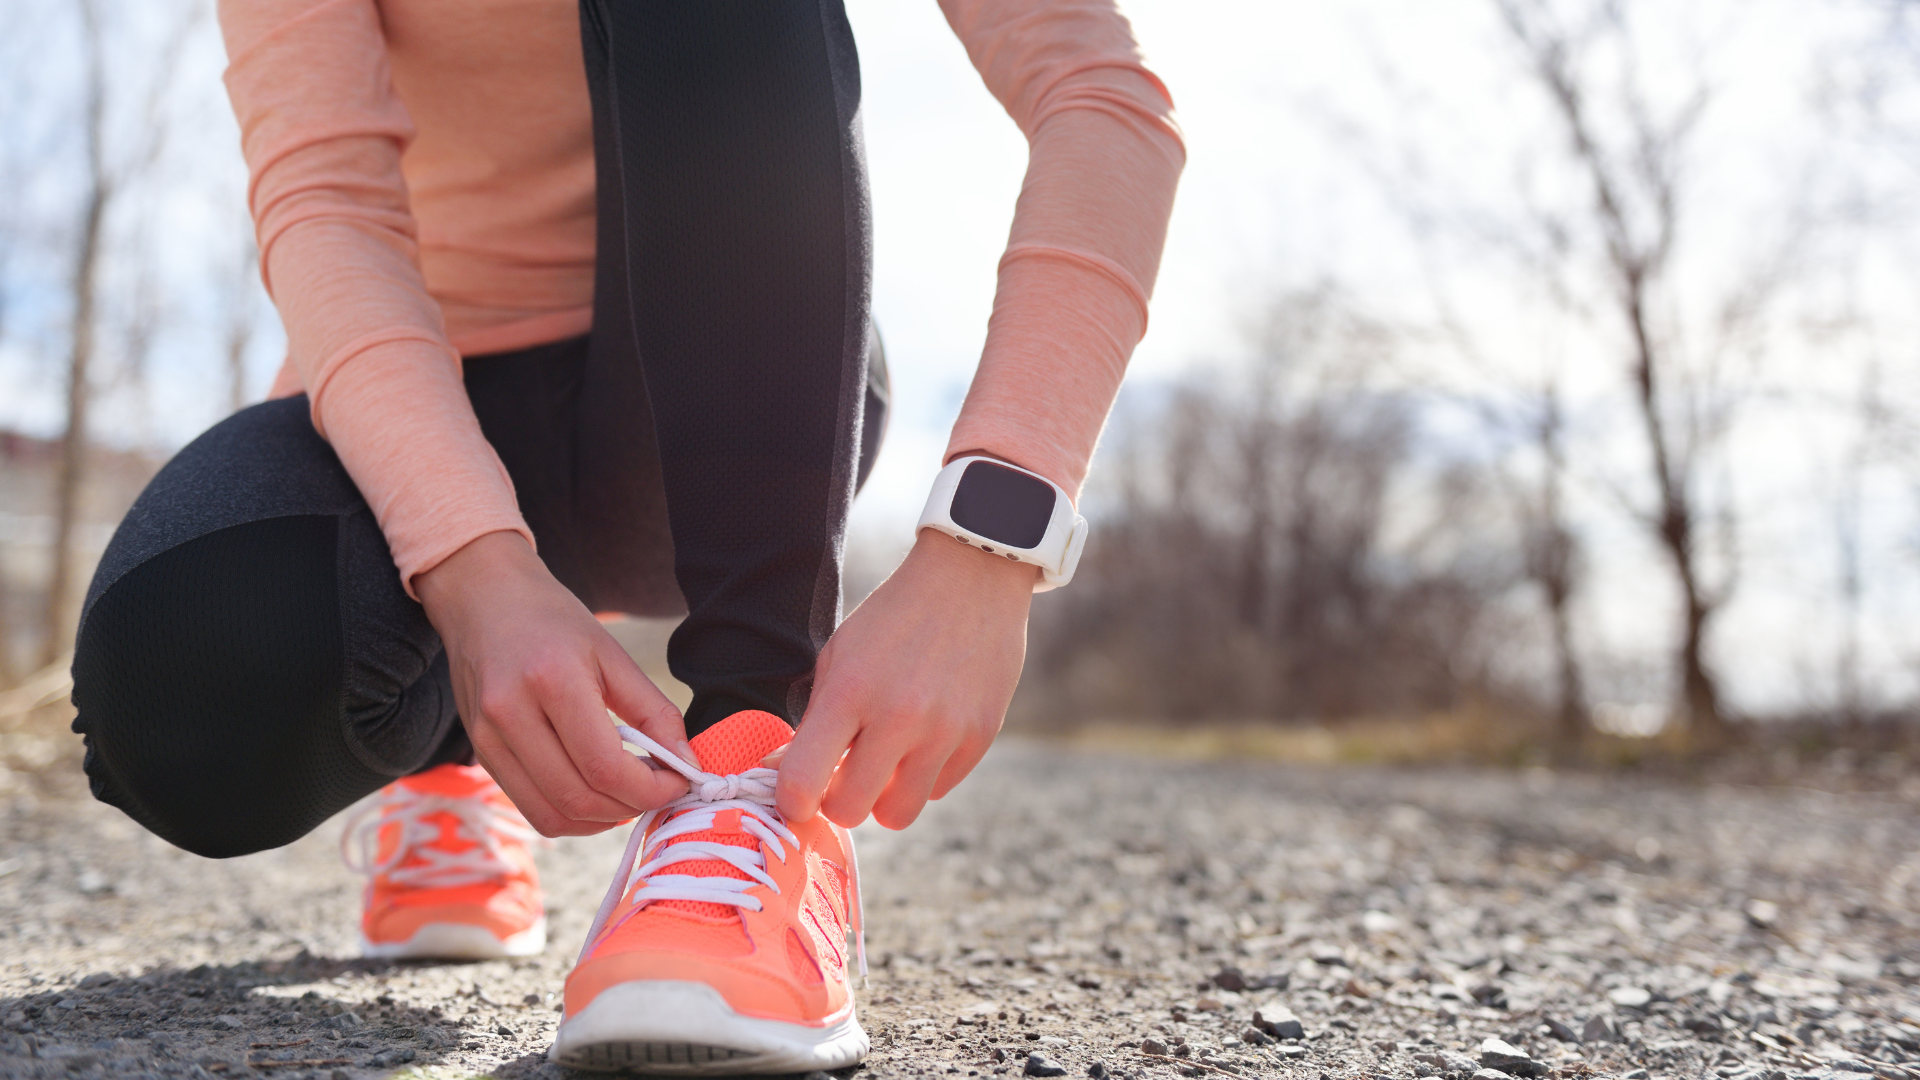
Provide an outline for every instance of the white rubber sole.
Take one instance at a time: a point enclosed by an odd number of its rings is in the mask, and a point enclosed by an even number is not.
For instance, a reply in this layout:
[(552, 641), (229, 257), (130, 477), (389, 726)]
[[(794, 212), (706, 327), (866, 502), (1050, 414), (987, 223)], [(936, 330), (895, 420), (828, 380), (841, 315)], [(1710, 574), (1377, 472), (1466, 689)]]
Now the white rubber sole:
[(495, 937), (491, 931), (476, 925), (457, 923), (431, 923), (423, 925), (407, 941), (394, 943), (373, 943), (361, 935), (362, 956), (383, 959), (485, 960), (539, 955), (546, 947), (546, 921), (543, 915), (533, 926), (504, 940)]
[(716, 989), (699, 982), (661, 980), (622, 983), (602, 991), (589, 1006), (560, 1025), (548, 1060), (573, 1069), (677, 1076), (802, 1073), (843, 1068), (860, 1061), (870, 1050), (869, 1038), (857, 1022), (851, 1002), (841, 1016), (820, 1028), (736, 1014)]

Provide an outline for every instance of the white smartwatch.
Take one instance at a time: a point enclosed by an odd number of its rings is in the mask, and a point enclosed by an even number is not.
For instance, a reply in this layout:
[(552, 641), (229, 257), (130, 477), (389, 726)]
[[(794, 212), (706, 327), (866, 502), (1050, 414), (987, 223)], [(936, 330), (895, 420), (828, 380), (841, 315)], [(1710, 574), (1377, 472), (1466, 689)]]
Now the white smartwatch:
[(1037, 566), (1042, 571), (1033, 591), (1044, 592), (1067, 584), (1073, 576), (1084, 547), (1089, 525), (1062, 489), (1040, 475), (989, 457), (969, 456), (954, 460), (939, 472), (916, 530), (932, 528), (991, 555)]

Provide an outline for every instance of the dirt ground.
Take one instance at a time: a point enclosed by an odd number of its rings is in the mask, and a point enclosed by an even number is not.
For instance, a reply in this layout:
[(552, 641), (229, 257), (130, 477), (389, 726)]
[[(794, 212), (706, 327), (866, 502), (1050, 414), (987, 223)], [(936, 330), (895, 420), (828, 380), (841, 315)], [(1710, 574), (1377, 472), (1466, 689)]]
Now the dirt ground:
[[(1325, 769), (1230, 763), (1172, 763), (1005, 741), (968, 783), (904, 834), (860, 830), (873, 973), (860, 1003), (876, 1049), (854, 1076), (1282, 1076), (1324, 1080), (1529, 1077), (1718, 1080), (1920, 1080), (1920, 793), (1840, 796), (1790, 788), (1701, 787), (1550, 773)], [(622, 835), (562, 841), (543, 854), (554, 944), (536, 960), (473, 964), (374, 963), (354, 957), (359, 882), (337, 860), (337, 822), (285, 850), (217, 863), (176, 851), (66, 785), (0, 788), (0, 1076), (342, 1079), (392, 1075), (560, 1077), (545, 1061), (561, 981), (616, 859)]]

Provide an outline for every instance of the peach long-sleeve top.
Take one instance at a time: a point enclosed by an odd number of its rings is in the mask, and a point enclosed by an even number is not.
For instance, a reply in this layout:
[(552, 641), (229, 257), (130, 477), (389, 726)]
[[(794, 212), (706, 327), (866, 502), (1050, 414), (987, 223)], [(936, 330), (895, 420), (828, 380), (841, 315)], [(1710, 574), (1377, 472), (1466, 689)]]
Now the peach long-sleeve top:
[[(595, 234), (593, 147), (576, 0), (219, 0), (229, 59), (226, 83), (241, 129), (264, 279), (285, 324), (290, 350), (273, 393), (310, 395), (312, 418), (372, 507), (406, 585), (479, 535), (509, 529), (532, 541), (505, 470), (481, 433), (462, 386), (461, 358), (555, 341), (590, 330)], [(1030, 158), (999, 277), (980, 366), (950, 440), (950, 451), (987, 450), (1078, 490), (1129, 357), (1142, 335), (1184, 150), (1166, 89), (1148, 69), (1115, 0), (939, 0), (983, 81), (1030, 141)]]

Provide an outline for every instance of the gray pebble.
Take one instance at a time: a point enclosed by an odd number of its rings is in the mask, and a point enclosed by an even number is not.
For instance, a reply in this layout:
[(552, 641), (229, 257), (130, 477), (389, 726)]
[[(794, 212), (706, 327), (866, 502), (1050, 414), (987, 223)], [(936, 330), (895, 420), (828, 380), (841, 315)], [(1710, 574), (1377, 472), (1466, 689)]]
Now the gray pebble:
[(1629, 1009), (1645, 1009), (1652, 1000), (1652, 993), (1643, 987), (1625, 986), (1608, 991), (1607, 997), (1616, 1006)]
[(1534, 1060), (1526, 1053), (1498, 1038), (1488, 1038), (1481, 1043), (1478, 1050), (1480, 1063), (1489, 1068), (1517, 1077), (1544, 1077), (1551, 1071), (1545, 1063)]
[(1255, 1011), (1252, 1018), (1252, 1026), (1274, 1039), (1300, 1039), (1305, 1037), (1303, 1024), (1292, 1012), (1283, 1006), (1274, 1005), (1263, 1011)]
[(1052, 1077), (1064, 1076), (1067, 1071), (1065, 1067), (1038, 1052), (1033, 1052), (1028, 1055), (1023, 1071), (1025, 1076)]
[(1565, 1023), (1552, 1018), (1547, 1018), (1543, 1022), (1553, 1037), (1563, 1042), (1578, 1044), (1582, 1041), (1581, 1036)]

